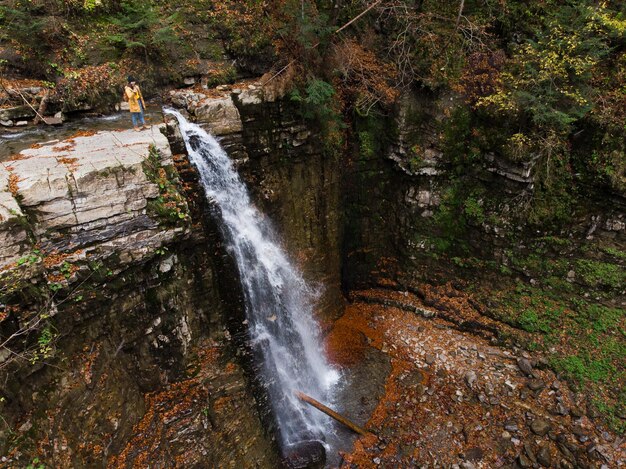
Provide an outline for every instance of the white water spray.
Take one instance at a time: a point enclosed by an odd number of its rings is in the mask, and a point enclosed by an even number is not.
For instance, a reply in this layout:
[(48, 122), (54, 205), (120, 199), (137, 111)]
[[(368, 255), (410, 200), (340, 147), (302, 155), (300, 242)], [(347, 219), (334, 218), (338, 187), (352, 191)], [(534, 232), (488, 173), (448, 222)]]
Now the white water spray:
[(330, 402), (329, 394), (340, 375), (327, 364), (317, 323), (313, 320), (314, 294), (279, 245), (272, 227), (251, 202), (246, 188), (235, 170), (231, 161), (214, 137), (195, 124), (189, 122), (177, 111), (165, 110), (177, 118), (190, 160), (197, 169), (207, 199), (217, 204), (220, 210), (226, 242), (236, 261), (245, 298), (247, 319), (252, 346), (262, 357), (261, 378), (267, 390), (283, 443), (289, 445), (306, 439), (319, 438), (328, 430), (328, 419), (316, 410), (304, 407), (294, 395), (294, 391), (301, 391), (323, 402)]

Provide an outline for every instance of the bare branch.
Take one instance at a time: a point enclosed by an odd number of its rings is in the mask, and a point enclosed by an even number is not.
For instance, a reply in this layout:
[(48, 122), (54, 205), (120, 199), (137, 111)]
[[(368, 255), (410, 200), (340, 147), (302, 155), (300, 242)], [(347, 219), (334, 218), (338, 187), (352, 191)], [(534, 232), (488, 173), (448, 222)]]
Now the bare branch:
[(461, 18), (463, 12), (464, 6), (464, 0), (461, 0), (460, 3), (459, 10), (455, 24), (455, 29), (458, 29)]

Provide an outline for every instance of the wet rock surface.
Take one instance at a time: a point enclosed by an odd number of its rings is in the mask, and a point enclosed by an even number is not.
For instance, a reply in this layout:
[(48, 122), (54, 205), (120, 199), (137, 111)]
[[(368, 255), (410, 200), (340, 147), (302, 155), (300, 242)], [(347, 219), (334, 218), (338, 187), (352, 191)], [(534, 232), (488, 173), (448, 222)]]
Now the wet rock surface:
[[(296, 116), (288, 105), (251, 82), (243, 86), (226, 85), (215, 90), (174, 92), (171, 100), (219, 134), (251, 187), (253, 197), (284, 234), (286, 246), (310, 280), (326, 286), (320, 309), (332, 359), (347, 369), (339, 410), (378, 435), (341, 446), (343, 455), (329, 464), (357, 467), (574, 467), (613, 468), (624, 464), (624, 439), (604, 428), (584, 399), (546, 369), (546, 358), (499, 346), (502, 336), (516, 333), (509, 326), (489, 318), (488, 308), (474, 304), (450, 284), (436, 291), (428, 286), (381, 282), (377, 290), (351, 291), (352, 303), (338, 322), (332, 320), (343, 307), (340, 285), (349, 290), (373, 283), (372, 265), (392, 253), (403, 252), (403, 263), (421, 266), (424, 276), (436, 275), (414, 257), (431, 249), (429, 240), (415, 238), (415, 223), (430, 219), (443, 200), (446, 188), (440, 179), (444, 157), (426, 119), (421, 119), (420, 165), (413, 165), (406, 116), (390, 154), (345, 162), (350, 177), (342, 178), (342, 161), (321, 151), (316, 131)], [(254, 407), (221, 320), (234, 315), (218, 284), (226, 277), (214, 264), (225, 255), (215, 237), (208, 240), (197, 224), (205, 207), (195, 198), (192, 177), (187, 198), (195, 223), (170, 226), (146, 209), (161, 194), (142, 168), (150, 142), (161, 149), (162, 167), (172, 164), (162, 137), (153, 130), (77, 137), (73, 142), (57, 142), (30, 150), (0, 168), (0, 260), (0, 264), (24, 272), (23, 279), (47, 278), (34, 287), (59, 283), (66, 293), (88, 276), (91, 260), (106, 264), (83, 301), (71, 295), (54, 319), (62, 335), (62, 367), (37, 366), (6, 392), (12, 425), (24, 447), (12, 450), (4, 463), (25, 466), (39, 453), (58, 467), (94, 466), (108, 460), (112, 467), (144, 467), (152, 463), (173, 467), (276, 467), (272, 444), (262, 434)], [(623, 236), (623, 215), (595, 217), (587, 236)], [(511, 184), (528, 185), (530, 167), (506, 167), (494, 160), (486, 170)], [(503, 253), (502, 237), (495, 232), (469, 240), (479, 249)], [(28, 254), (38, 246), (59, 251), (53, 256), (29, 260)], [(580, 270), (565, 274), (568, 282), (580, 281)], [(398, 174), (381, 183), (392, 164)], [(78, 270), (62, 271), (63, 262), (78, 265)], [(354, 437), (336, 430), (342, 444)], [(7, 433), (0, 434), (1, 443), (12, 442)], [(179, 163), (186, 158), (178, 153), (173, 159)], [(342, 192), (349, 194), (343, 207)], [(79, 364), (67, 370), (65, 363)]]
[(254, 201), (273, 222), (281, 236), (292, 258), (310, 282), (320, 287), (320, 317), (327, 320), (337, 318), (343, 304), (343, 296), (340, 290), (341, 280), (341, 165), (340, 154), (325, 152), (314, 125), (300, 117), (295, 107), (286, 100), (280, 99), (285, 92), (278, 80), (270, 86), (261, 87), (262, 79), (221, 86), (211, 90), (191, 89), (174, 91), (169, 95), (173, 104), (185, 110), (196, 122), (220, 138), (220, 143), (237, 164), (239, 172), (246, 183)]
[[(172, 467), (177, 454), (192, 462), (219, 453), (237, 461), (230, 467), (240, 467), (243, 448), (248, 449), (263, 431), (241, 370), (234, 360), (234, 350), (221, 323), (223, 302), (216, 289), (216, 268), (202, 238), (196, 244), (168, 245), (176, 253), (157, 257), (150, 262), (129, 267), (119, 274), (106, 276), (104, 282), (91, 279), (59, 306), (53, 324), (59, 336), (54, 341), (54, 352), (45, 362), (19, 366), (17, 362), (2, 368), (13, 376), (2, 389), (4, 400), (3, 416), (12, 426), (13, 432), (0, 431), (0, 441), (9, 467), (24, 467), (36, 456), (53, 467), (82, 467), (103, 464), (118, 457), (132, 441), (159, 439), (156, 446), (139, 446), (126, 453), (131, 461), (139, 461), (139, 453), (148, 453), (150, 462), (159, 456)], [(224, 424), (226, 441), (215, 447), (210, 443), (212, 433), (203, 426), (211, 397), (222, 398), (229, 421)], [(216, 360), (201, 360), (206, 344)], [(155, 422), (162, 416), (167, 422), (160, 426)], [(265, 448), (259, 454), (274, 454)], [(120, 464), (110, 467), (138, 467)], [(209, 449), (197, 449), (205, 443)]]
[(284, 465), (287, 469), (322, 469), (326, 463), (326, 451), (322, 443), (318, 441), (307, 441), (288, 446), (283, 451), (285, 454), (282, 461)]
[[(236, 315), (237, 302), (219, 293), (236, 289), (225, 285), (217, 231), (205, 230), (191, 220), (167, 139), (156, 126), (144, 131), (83, 132), (66, 141), (37, 145), (2, 163), (0, 175), (0, 239), (11, 241), (0, 245), (2, 295), (0, 330), (5, 338), (17, 332), (25, 338), (2, 349), (24, 354), (24, 361), (11, 359), (11, 353), (0, 356), (5, 380), (1, 390), (3, 422), (0, 430), (1, 466), (25, 467), (36, 457), (52, 467), (144, 467), (156, 461), (164, 467), (205, 467), (210, 466), (245, 467), (249, 460), (261, 467), (275, 467), (273, 443), (265, 436), (254, 403), (222, 319)], [(47, 334), (45, 357), (38, 347), (42, 332)]]
[[(81, 132), (66, 140), (35, 145), (1, 164), (0, 234), (6, 242), (0, 246), (0, 257), (7, 275), (18, 275), (21, 289), (30, 282), (45, 294), (40, 298), (10, 298), (20, 304), (20, 313), (24, 319), (49, 296), (48, 285), (63, 304), (53, 322), (62, 340), (55, 341), (55, 359), (79, 364), (70, 370), (39, 365), (29, 376), (29, 367), (13, 368), (21, 383), (2, 392), (12, 411), (6, 417), (19, 431), (19, 444), (2, 430), (0, 444), (8, 450), (6, 462), (21, 464), (37, 456), (59, 467), (89, 465), (106, 460), (115, 467), (135, 467), (151, 459), (167, 465), (188, 464), (204, 468), (207, 457), (219, 465), (228, 459), (230, 467), (249, 467), (255, 457), (243, 463), (243, 454), (256, 454), (246, 442), (249, 434), (260, 435), (257, 421), (232, 420), (241, 432), (217, 448), (213, 444), (221, 438), (200, 427), (200, 419), (177, 418), (177, 411), (196, 414), (197, 406), (209, 392), (182, 372), (203, 337), (222, 337), (225, 299), (219, 293), (230, 289), (224, 276), (217, 273), (222, 257), (218, 237), (210, 238), (211, 245), (205, 250), (206, 232), (197, 221), (206, 217), (206, 204), (194, 196), (193, 177), (180, 155), (172, 155), (168, 141), (157, 127), (139, 132)], [(221, 121), (224, 137), (244, 165), (249, 157), (253, 160), (242, 173), (254, 186), (254, 195), (286, 228), (286, 238), (292, 253), (309, 277), (328, 286), (320, 307), (336, 313), (342, 306), (339, 284), (338, 161), (326, 158), (318, 150), (309, 130), (280, 105), (261, 105), (267, 98), (252, 84), (244, 89), (222, 89), (229, 98), (203, 103), (207, 123)], [(183, 185), (187, 191), (182, 212), (175, 213), (177, 221), (163, 216), (172, 193), (180, 192)], [(251, 398), (228, 409), (231, 414), (256, 417), (256, 405)], [(272, 444), (259, 451), (258, 467), (274, 467)], [(238, 375), (236, 387), (226, 386), (224, 402), (244, 386)], [(173, 163), (189, 173), (179, 182)], [(47, 412), (48, 419), (28, 417), (32, 411)], [(286, 188), (294, 193), (292, 198), (276, 198)], [(150, 162), (150, 145), (155, 147), (158, 161)], [(222, 364), (224, 373), (239, 365)], [(371, 411), (376, 402), (372, 398), (366, 407)], [(285, 165), (286, 155), (295, 159)], [(38, 388), (46, 389), (44, 398)]]

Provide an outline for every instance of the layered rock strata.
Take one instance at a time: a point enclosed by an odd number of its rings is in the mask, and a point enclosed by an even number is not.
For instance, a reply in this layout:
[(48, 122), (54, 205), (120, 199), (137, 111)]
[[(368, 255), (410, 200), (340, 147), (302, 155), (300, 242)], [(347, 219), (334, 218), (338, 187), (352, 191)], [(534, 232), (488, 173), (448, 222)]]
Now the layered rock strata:
[(0, 194), (1, 220), (5, 228), (0, 235), (6, 238), (0, 249), (0, 267), (6, 267), (36, 247), (47, 252), (56, 251), (68, 252), (85, 249), (85, 255), (97, 249), (102, 255), (116, 253), (123, 262), (138, 260), (150, 250), (172, 240), (180, 228), (163, 230), (147, 212), (148, 202), (159, 197), (159, 186), (149, 179), (142, 168), (151, 148), (159, 154), (161, 166), (172, 165), (171, 152), (166, 138), (156, 126), (144, 131), (101, 132), (94, 135), (79, 136), (60, 142), (50, 142), (21, 152), (11, 160), (3, 163), (0, 169)]
[(303, 119), (295, 106), (284, 97), (285, 90), (280, 82), (264, 86), (262, 80), (228, 86), (221, 86), (213, 90), (178, 90), (170, 92), (170, 99), (175, 106), (183, 109), (197, 122), (219, 138), (221, 144), (236, 161), (240, 173), (247, 183), (254, 200), (274, 222), (290, 253), (309, 281), (322, 289), (320, 299), (320, 317), (328, 318), (337, 317), (342, 304), (340, 259), (341, 237), (340, 183), (341, 169), (340, 153), (326, 150), (314, 122)]
[[(26, 466), (36, 458), (53, 467), (91, 467), (95, 465), (134, 467), (155, 456), (144, 446), (151, 437), (145, 429), (165, 425), (169, 429), (157, 451), (162, 464), (202, 465), (202, 461), (220, 461), (229, 467), (243, 467), (252, 457), (263, 467), (274, 467), (272, 443), (263, 432), (242, 369), (238, 365), (222, 318), (236, 317), (237, 304), (221, 295), (226, 280), (220, 280), (221, 252), (217, 232), (205, 231), (189, 209), (167, 139), (156, 126), (144, 131), (86, 132), (64, 141), (45, 143), (24, 151), (0, 166), (0, 335), (0, 374), (7, 378), (0, 390), (1, 400), (0, 449), (3, 466)], [(205, 437), (223, 444), (197, 446), (198, 440)], [(237, 408), (237, 415), (222, 416), (224, 410)]]

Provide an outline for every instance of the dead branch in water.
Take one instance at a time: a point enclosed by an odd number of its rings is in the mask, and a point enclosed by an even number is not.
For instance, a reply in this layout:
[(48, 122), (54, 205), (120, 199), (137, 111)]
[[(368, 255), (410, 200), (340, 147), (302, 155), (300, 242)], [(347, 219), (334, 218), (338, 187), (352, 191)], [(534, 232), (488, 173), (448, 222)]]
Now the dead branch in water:
[(356, 433), (365, 436), (373, 435), (368, 431), (357, 425), (345, 417), (336, 412), (313, 398), (299, 391), (295, 391), (296, 396), (301, 400), (311, 405), (322, 412), (336, 420)]

